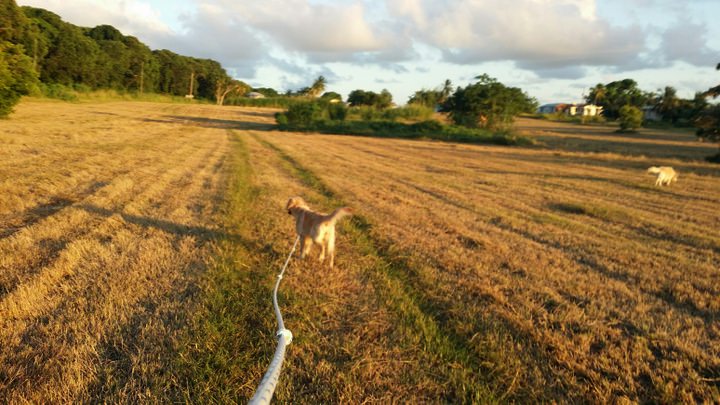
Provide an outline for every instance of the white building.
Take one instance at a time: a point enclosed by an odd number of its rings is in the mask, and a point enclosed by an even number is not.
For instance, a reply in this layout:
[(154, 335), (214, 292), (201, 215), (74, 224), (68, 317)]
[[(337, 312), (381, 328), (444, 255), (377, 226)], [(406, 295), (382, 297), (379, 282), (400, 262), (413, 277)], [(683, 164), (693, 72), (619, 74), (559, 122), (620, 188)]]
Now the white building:
[(543, 105), (538, 108), (538, 113), (542, 114), (563, 113), (572, 116), (597, 116), (602, 115), (602, 107), (592, 104), (588, 104), (580, 103), (582, 104), (568, 103), (552, 103)]

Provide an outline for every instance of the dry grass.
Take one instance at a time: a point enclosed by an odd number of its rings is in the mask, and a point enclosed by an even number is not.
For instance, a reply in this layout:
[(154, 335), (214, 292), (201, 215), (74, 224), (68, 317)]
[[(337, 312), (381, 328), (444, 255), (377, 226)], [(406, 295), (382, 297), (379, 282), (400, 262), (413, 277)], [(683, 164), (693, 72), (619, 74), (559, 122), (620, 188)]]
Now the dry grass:
[(126, 103), (97, 105), (23, 102), (11, 120), (1, 122), (0, 148), (4, 157), (0, 163), (0, 377), (0, 396), (9, 400), (40, 403), (89, 401), (113, 395), (116, 400), (136, 401), (143, 399), (147, 388), (159, 381), (164, 367), (174, 356), (171, 349), (184, 322), (187, 301), (197, 292), (196, 282), (209, 253), (208, 242), (217, 230), (211, 219), (219, 203), (220, 180), (229, 148), (227, 131), (188, 125), (180, 119), (189, 107), (157, 104)]
[[(582, 127), (560, 124), (559, 133), (577, 131), (576, 138), (591, 137), (584, 148), (520, 149), (320, 136), (262, 134), (262, 138), (310, 172), (372, 225), (370, 236), (408, 264), (405, 280), (413, 291), (427, 301), (428, 313), (445, 335), (458, 337), (459, 346), (481, 359), (489, 358), (495, 392), (505, 392), (517, 400), (589, 400), (607, 402), (623, 399), (691, 402), (718, 399), (720, 283), (720, 217), (716, 209), (720, 200), (720, 181), (717, 167), (700, 161), (713, 147), (698, 147), (691, 136), (679, 134), (672, 139), (641, 133), (644, 154), (608, 153), (594, 148), (605, 139), (632, 144), (636, 139), (621, 139), (615, 134), (582, 133)], [(673, 188), (657, 189), (643, 170), (656, 162), (676, 167), (682, 178)], [(694, 161), (665, 158), (679, 147), (684, 155), (694, 150)]]
[[(269, 297), (274, 277), (292, 244), (292, 218), (282, 210), (288, 197), (302, 194), (312, 206), (325, 211), (349, 204), (359, 215), (340, 224), (336, 269), (319, 268), (313, 261), (293, 262), (280, 290), (285, 323), (294, 335), (276, 396), (280, 401), (308, 403), (403, 402), (714, 402), (720, 395), (720, 256), (720, 181), (718, 167), (700, 161), (715, 150), (682, 132), (642, 132), (638, 135), (616, 135), (611, 129), (521, 120), (521, 129), (539, 137), (547, 147), (519, 148), (269, 132), (272, 110), (138, 103), (73, 104), (24, 102), (12, 119), (0, 123), (0, 220), (0, 397), (13, 402), (130, 401), (245, 402), (253, 393), (274, 350), (274, 324)], [(681, 178), (673, 187), (658, 189), (645, 169), (653, 164), (674, 166)]]

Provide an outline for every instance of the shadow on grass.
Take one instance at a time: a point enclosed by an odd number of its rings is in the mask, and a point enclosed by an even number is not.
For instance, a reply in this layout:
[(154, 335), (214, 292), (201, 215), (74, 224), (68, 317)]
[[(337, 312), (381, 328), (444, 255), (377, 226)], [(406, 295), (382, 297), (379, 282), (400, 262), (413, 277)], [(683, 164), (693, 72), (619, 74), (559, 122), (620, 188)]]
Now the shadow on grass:
[(46, 202), (38, 205), (18, 215), (13, 214), (14, 218), (8, 219), (0, 218), (0, 240), (10, 237), (24, 228), (32, 225), (48, 217), (73, 204), (84, 197), (93, 193), (108, 183), (98, 181), (93, 183), (75, 195), (69, 196), (53, 196)]
[[(147, 118), (143, 118), (142, 121), (147, 122), (160, 123), (175, 124), (194, 125), (207, 128), (225, 129), (232, 130), (272, 130), (276, 125), (271, 124), (240, 120), (233, 120), (191, 116), (185, 116), (167, 115), (163, 119)], [(254, 115), (252, 114), (244, 114), (245, 115)]]
[(90, 204), (81, 204), (76, 206), (90, 213), (106, 217), (116, 215), (120, 215), (125, 222), (145, 227), (150, 227), (158, 229), (171, 234), (180, 235), (191, 235), (199, 237), (200, 241), (204, 240), (222, 237), (228, 237), (226, 233), (216, 231), (200, 226), (187, 225), (165, 220), (147, 217), (128, 214), (100, 207)]

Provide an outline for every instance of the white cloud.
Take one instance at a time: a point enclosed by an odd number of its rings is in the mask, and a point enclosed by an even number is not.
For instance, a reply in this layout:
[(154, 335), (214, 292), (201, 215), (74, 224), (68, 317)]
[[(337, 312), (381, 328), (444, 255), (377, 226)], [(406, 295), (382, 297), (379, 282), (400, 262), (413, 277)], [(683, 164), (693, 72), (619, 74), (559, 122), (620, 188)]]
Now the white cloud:
[(661, 50), (667, 62), (683, 61), (698, 66), (713, 66), (720, 58), (720, 52), (710, 49), (707, 44), (708, 31), (705, 25), (682, 19), (673, 26), (669, 28), (662, 34), (661, 41)]
[(391, 31), (371, 22), (368, 16), (367, 6), (362, 1), (342, 2), (329, 4), (321, 3), (312, 3), (307, 0), (267, 0), (260, 2), (249, 1), (241, 2), (230, 0), (223, 0), (219, 2), (226, 12), (256, 30), (264, 33), (266, 37), (287, 52), (305, 55), (309, 60), (319, 62), (350, 61), (361, 55), (379, 54), (393, 47), (395, 37)]
[(160, 12), (146, 2), (138, 0), (107, 0), (100, 2), (92, 0), (74, 0), (70, 2), (66, 0), (20, 0), (17, 4), (41, 8), (60, 14), (64, 21), (83, 27), (92, 27), (105, 24), (114, 26), (126, 35), (132, 35), (140, 37), (144, 37), (148, 35), (169, 35), (173, 32), (168, 25), (162, 20)]
[(241, 20), (228, 13), (226, 9), (214, 4), (206, 3), (198, 6), (194, 14), (183, 16), (181, 20), (184, 29), (182, 33), (171, 36), (158, 36), (152, 41), (163, 47), (178, 53), (195, 57), (213, 59), (221, 62), (224, 67), (232, 69), (236, 75), (243, 77), (250, 77), (254, 75), (259, 64), (269, 58), (267, 50), (263, 45), (260, 35)]
[(634, 57), (644, 49), (644, 34), (638, 27), (620, 28), (610, 26), (607, 22), (597, 19), (595, 5), (592, 0), (517, 0), (510, 2), (503, 0), (464, 0), (438, 6), (437, 2), (430, 0), (405, 0), (398, 3), (388, 0), (388, 9), (400, 20), (406, 20), (406, 25), (414, 28), (412, 35), (424, 42), (444, 50), (445, 59), (453, 63), (470, 64), (506, 60), (515, 61), (518, 67), (547, 73), (584, 65), (609, 65), (622, 64)]

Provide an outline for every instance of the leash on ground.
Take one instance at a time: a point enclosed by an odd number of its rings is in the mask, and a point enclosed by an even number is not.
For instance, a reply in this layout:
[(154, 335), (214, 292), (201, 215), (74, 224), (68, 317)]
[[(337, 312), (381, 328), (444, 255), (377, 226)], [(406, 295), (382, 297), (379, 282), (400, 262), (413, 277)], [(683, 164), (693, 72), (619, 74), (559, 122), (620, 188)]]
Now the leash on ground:
[(291, 331), (285, 328), (281, 312), (278, 305), (277, 294), (280, 282), (282, 280), (284, 273), (300, 239), (298, 235), (282, 269), (277, 278), (273, 294), (273, 303), (278, 325), (278, 331), (276, 335), (278, 339), (278, 344), (273, 358), (261, 382), (249, 403), (250, 405), (269, 404), (271, 400), (280, 375), (287, 345), (291, 343), (293, 337)]

